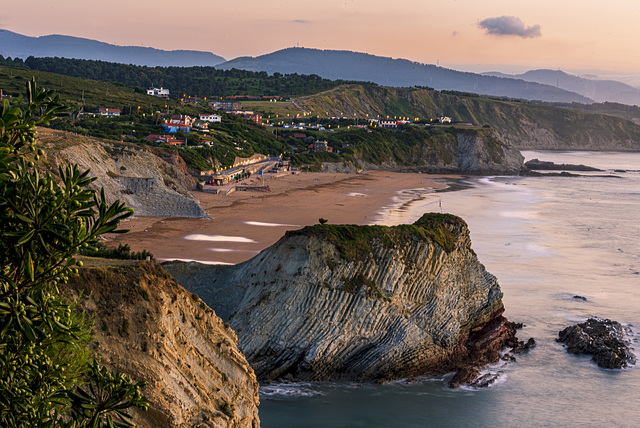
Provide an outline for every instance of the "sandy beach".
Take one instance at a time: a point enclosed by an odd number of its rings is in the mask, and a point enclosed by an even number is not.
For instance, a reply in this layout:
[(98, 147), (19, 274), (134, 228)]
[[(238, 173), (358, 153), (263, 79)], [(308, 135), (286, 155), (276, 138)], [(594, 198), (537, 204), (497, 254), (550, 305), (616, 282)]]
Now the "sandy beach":
[(146, 248), (160, 261), (177, 259), (198, 261), (207, 263), (234, 264), (247, 260), (278, 240), (286, 231), (316, 224), (321, 217), (334, 224), (371, 224), (381, 221), (383, 211), (421, 197), (419, 192), (406, 192), (411, 189), (439, 188), (445, 186), (432, 181), (443, 176), (381, 171), (371, 171), (364, 174), (344, 174), (306, 173), (265, 180), (264, 184), (269, 184), (272, 192), (235, 192), (228, 195), (217, 195), (201, 192), (194, 193), (205, 210), (214, 220), (180, 218), (144, 217), (136, 216), (123, 222), (121, 226), (131, 230), (127, 233), (109, 237), (107, 244), (110, 248), (120, 243), (128, 243), (135, 252)]

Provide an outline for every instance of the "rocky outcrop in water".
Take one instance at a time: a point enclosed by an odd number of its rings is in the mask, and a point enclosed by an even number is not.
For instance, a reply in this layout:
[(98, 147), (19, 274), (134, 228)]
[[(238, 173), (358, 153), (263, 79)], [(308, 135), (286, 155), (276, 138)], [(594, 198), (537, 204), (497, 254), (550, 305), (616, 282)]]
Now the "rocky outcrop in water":
[(626, 368), (629, 364), (634, 364), (636, 360), (635, 356), (631, 351), (629, 344), (625, 339), (625, 334), (624, 329), (620, 323), (607, 319), (590, 318), (586, 322), (568, 327), (559, 332), (559, 336), (557, 341), (564, 343), (567, 347), (567, 351), (574, 354), (589, 354), (593, 356), (592, 360), (596, 362), (600, 367), (614, 369)]
[(320, 225), (289, 232), (278, 242), (247, 262), (227, 268), (178, 263), (164, 265), (186, 288), (197, 294), (234, 328), (238, 335), (240, 348), (261, 380), (291, 377), (302, 380), (337, 380), (380, 381), (427, 374), (445, 373), (463, 367), (497, 361), (499, 350), (514, 336), (503, 315), (502, 293), (495, 277), (486, 271), (473, 252), (467, 226), (463, 220), (452, 215), (426, 214), (413, 225), (386, 226)]
[(132, 410), (138, 427), (214, 427), (259, 428), (258, 408), (258, 384), (253, 371), (237, 347), (237, 338), (233, 330), (196, 296), (189, 293), (153, 262), (127, 264), (119, 267), (82, 268), (79, 277), (71, 279), (68, 288), (76, 297), (80, 307), (93, 317), (95, 325), (93, 350), (103, 365), (127, 374), (133, 379), (149, 381), (143, 392), (151, 406), (147, 412)]

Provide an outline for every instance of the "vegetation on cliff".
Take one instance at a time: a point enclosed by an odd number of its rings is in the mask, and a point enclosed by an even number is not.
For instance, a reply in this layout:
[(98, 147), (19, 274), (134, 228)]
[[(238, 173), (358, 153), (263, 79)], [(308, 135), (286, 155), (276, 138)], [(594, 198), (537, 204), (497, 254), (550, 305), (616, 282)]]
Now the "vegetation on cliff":
[(131, 406), (146, 407), (146, 401), (138, 392), (143, 383), (134, 383), (126, 376), (109, 373), (93, 362), (87, 346), (90, 340), (90, 323), (59, 291), (59, 286), (77, 272), (82, 263), (74, 258), (80, 248), (90, 245), (102, 234), (116, 231), (120, 221), (133, 213), (119, 201), (107, 205), (104, 194), (86, 189), (92, 180), (74, 164), (59, 170), (60, 183), (34, 167), (34, 162), (44, 153), (35, 147), (35, 125), (44, 124), (66, 113), (66, 108), (51, 91), (37, 90), (34, 81), (27, 83), (27, 97), (12, 106), (6, 99), (0, 107), (0, 326), (0, 425), (9, 427), (40, 426), (94, 426), (120, 421), (125, 426), (132, 426), (124, 410)]
[(623, 118), (606, 115), (599, 111), (591, 113), (537, 103), (484, 97), (473, 94), (450, 93), (423, 88), (392, 88), (362, 84), (358, 85), (346, 85), (330, 91), (297, 99), (298, 105), (313, 114), (326, 115), (341, 115), (364, 118), (405, 116), (409, 118), (435, 119), (440, 116), (447, 116), (456, 122), (464, 122), (479, 126), (490, 126), (501, 133), (523, 138), (528, 137), (528, 127), (533, 125), (537, 128), (546, 130), (555, 138), (566, 143), (585, 141), (595, 137), (610, 141), (640, 141), (640, 126)]
[(311, 226), (307, 226), (299, 230), (288, 231), (285, 236), (313, 236), (328, 241), (336, 247), (341, 257), (348, 261), (362, 261), (373, 253), (373, 246), (380, 243), (389, 247), (398, 247), (412, 239), (428, 240), (437, 243), (448, 253), (454, 250), (456, 229), (467, 225), (461, 218), (450, 214), (426, 213), (412, 225), (385, 226), (373, 225), (340, 225), (322, 224)]

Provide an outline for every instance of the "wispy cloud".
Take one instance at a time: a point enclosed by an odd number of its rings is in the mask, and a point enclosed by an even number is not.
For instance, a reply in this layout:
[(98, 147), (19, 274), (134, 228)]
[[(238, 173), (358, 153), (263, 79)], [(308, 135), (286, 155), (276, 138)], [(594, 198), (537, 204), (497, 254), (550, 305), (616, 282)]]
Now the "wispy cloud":
[(519, 18), (514, 16), (503, 16), (499, 17), (488, 18), (483, 20), (478, 23), (479, 27), (484, 29), (487, 34), (502, 36), (516, 36), (524, 38), (532, 38), (541, 36), (541, 28), (538, 24), (527, 27), (523, 21)]
[(311, 24), (314, 22), (309, 20), (296, 19), (289, 22), (296, 24), (307, 24), (305, 25)]

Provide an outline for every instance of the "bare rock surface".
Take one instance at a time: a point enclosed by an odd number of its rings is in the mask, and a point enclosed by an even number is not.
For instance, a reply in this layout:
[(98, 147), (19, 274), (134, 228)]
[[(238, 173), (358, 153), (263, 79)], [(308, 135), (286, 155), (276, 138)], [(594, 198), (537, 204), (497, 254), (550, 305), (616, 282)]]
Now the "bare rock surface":
[(238, 427), (255, 428), (260, 426), (258, 415), (258, 384), (253, 371), (237, 347), (237, 337), (228, 324), (224, 322), (201, 300), (184, 289), (154, 262), (142, 262), (118, 267), (81, 268), (80, 277), (71, 279), (68, 289), (77, 299), (81, 308), (94, 318), (95, 328), (94, 351), (104, 365), (127, 374), (135, 380), (146, 380), (149, 384), (142, 390), (151, 405), (147, 412), (136, 411), (134, 415), (138, 427)]
[(90, 169), (90, 176), (97, 178), (91, 185), (95, 189), (104, 188), (107, 200), (111, 202), (119, 199), (135, 210), (135, 215), (147, 216), (211, 218), (200, 206), (198, 201), (190, 191), (195, 185), (194, 179), (188, 175), (184, 161), (172, 150), (146, 147), (127, 143), (107, 142), (88, 137), (81, 137), (59, 131), (43, 130), (38, 133), (41, 142), (52, 146), (53, 150), (46, 150), (47, 161), (56, 175), (58, 165), (78, 164), (82, 170)]
[(600, 367), (614, 369), (626, 368), (630, 364), (635, 364), (636, 358), (629, 346), (629, 342), (625, 340), (625, 329), (620, 323), (607, 319), (590, 318), (586, 322), (568, 327), (559, 332), (559, 336), (557, 341), (564, 343), (567, 347), (567, 351), (574, 354), (589, 354), (593, 356), (592, 360), (596, 362)]
[(457, 216), (430, 213), (412, 225), (386, 226), (320, 225), (289, 232), (278, 242), (247, 262), (229, 267), (207, 267), (177, 262), (164, 265), (186, 288), (197, 294), (234, 328), (238, 335), (240, 347), (260, 379), (338, 380), (383, 381), (420, 375), (445, 373), (465, 367), (499, 361), (499, 351), (509, 341), (515, 340), (515, 329), (509, 328), (503, 314), (502, 293), (495, 277), (486, 271), (473, 252), (466, 223)]

